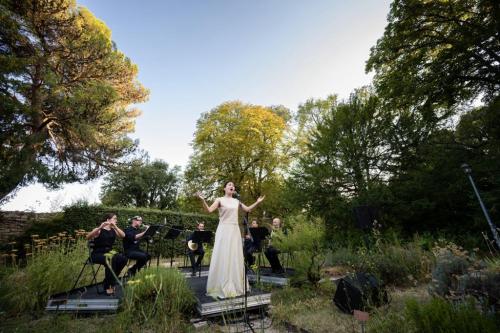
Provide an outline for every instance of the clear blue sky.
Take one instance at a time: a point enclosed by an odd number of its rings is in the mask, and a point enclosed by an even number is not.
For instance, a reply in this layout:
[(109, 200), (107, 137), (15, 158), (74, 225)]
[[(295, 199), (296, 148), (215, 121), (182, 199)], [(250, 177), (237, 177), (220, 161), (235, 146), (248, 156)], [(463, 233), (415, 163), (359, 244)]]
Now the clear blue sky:
[[(138, 107), (144, 112), (137, 120), (136, 131), (132, 136), (140, 140), (140, 147), (148, 152), (152, 158), (162, 159), (172, 165), (185, 166), (192, 151), (190, 146), (197, 120), (201, 114), (228, 100), (240, 100), (248, 103), (266, 105), (284, 105), (292, 110), (309, 98), (322, 98), (334, 92), (345, 98), (353, 89), (370, 83), (371, 75), (364, 74), (364, 65), (370, 49), (382, 35), (390, 2), (386, 0), (343, 1), (337, 0), (245, 0), (205, 1), (199, 0), (157, 1), (79, 0), (79, 4), (85, 6), (109, 27), (117, 47), (139, 65), (139, 81), (150, 90), (150, 100)], [(48, 192), (37, 184), (20, 190), (17, 196), (1, 208), (9, 209), (46, 211), (77, 199), (98, 200), (99, 182), (85, 185), (67, 185), (64, 190)]]

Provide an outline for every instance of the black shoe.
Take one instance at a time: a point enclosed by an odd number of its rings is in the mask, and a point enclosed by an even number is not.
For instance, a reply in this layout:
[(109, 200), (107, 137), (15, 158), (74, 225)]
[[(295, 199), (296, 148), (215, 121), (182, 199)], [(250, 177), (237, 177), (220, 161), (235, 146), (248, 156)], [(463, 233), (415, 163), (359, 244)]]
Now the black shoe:
[(194, 271), (191, 273), (191, 277), (195, 277), (196, 275), (196, 271)]

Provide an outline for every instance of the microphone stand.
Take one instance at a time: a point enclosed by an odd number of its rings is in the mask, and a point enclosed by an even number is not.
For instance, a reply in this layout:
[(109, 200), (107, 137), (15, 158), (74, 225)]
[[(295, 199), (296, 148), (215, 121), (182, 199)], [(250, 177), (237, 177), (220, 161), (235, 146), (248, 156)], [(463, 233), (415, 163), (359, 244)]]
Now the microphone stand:
[[(245, 260), (245, 258), (243, 258), (244, 262), (244, 267), (243, 265), (244, 273), (244, 322), (250, 329), (253, 333), (255, 333), (255, 332), (250, 322), (249, 323), (249, 318), (247, 312), (247, 282), (248, 284), (247, 275), (247, 264)], [(248, 226), (248, 220), (249, 212), (246, 212), (244, 217), (243, 220), (244, 229), (247, 234), (250, 234)]]

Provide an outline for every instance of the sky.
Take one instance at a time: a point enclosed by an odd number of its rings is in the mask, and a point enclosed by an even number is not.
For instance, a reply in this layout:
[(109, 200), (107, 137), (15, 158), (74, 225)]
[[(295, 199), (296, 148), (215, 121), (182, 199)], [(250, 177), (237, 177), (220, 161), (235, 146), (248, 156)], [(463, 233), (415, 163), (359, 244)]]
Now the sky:
[[(78, 4), (87, 8), (110, 28), (117, 47), (139, 67), (138, 79), (150, 92), (149, 100), (137, 106), (144, 112), (137, 120), (135, 132), (130, 137), (139, 140), (141, 149), (146, 150), (153, 159), (162, 159), (170, 165), (186, 166), (192, 152), (191, 143), (199, 116), (226, 101), (235, 100), (258, 105), (284, 105), (293, 111), (309, 98), (323, 98), (334, 93), (345, 99), (354, 89), (371, 83), (372, 73), (365, 74), (365, 64), (371, 48), (382, 35), (385, 27), (390, 0), (361, 0), (355, 1), (333, 0), (151, 0), (147, 1), (115, 0), (77, 0)], [(38, 183), (19, 189), (11, 200), (0, 207), (3, 210), (53, 211), (79, 200), (98, 202), (102, 179), (84, 184), (69, 184), (57, 191), (49, 191)]]

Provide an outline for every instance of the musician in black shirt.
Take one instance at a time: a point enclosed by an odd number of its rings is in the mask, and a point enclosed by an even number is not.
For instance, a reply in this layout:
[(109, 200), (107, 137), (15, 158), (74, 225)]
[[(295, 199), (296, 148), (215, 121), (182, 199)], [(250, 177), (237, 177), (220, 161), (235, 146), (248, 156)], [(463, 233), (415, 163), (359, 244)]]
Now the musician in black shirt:
[[(256, 252), (260, 251), (261, 245), (261, 239), (253, 238), (252, 238), (251, 234), (246, 233), (244, 243), (244, 254), (247, 265), (250, 267), (254, 264), (255, 260), (253, 253)], [(257, 220), (252, 220), (251, 225), (250, 223), (250, 228), (255, 228), (259, 227)]]
[(123, 243), (124, 251), (127, 258), (131, 259), (136, 260), (136, 264), (129, 269), (129, 274), (132, 276), (143, 267), (144, 267), (151, 258), (150, 254), (142, 250), (141, 250), (139, 242), (144, 235), (147, 229), (143, 231), (139, 230), (141, 226), (142, 222), (142, 217), (136, 216), (131, 219), (131, 224), (125, 231), (125, 237)]
[[(192, 275), (193, 277), (196, 273), (197, 268), (199, 268), (202, 262), (205, 253), (202, 242), (193, 242), (194, 232), (188, 236), (186, 240), (188, 245), (188, 249), (187, 249), (191, 264), (192, 268)], [(197, 224), (197, 231), (204, 231), (204, 224), (205, 223), (201, 222)], [(196, 254), (198, 257), (196, 261), (195, 258)]]
[(111, 260), (111, 270), (106, 263), (106, 254), (112, 250), (116, 237), (123, 238), (125, 235), (123, 231), (117, 226), (117, 219), (116, 215), (112, 213), (109, 213), (104, 216), (103, 221), (100, 226), (94, 229), (86, 235), (87, 240), (93, 240), (94, 245), (91, 255), (91, 260), (95, 263), (103, 264), (105, 267), (105, 277), (103, 283), (107, 295), (114, 295), (114, 287), (117, 282), (113, 275), (113, 271), (117, 278), (126, 264), (128, 259), (120, 253), (114, 254)]

